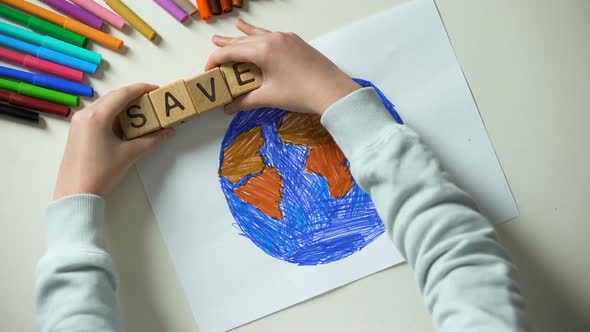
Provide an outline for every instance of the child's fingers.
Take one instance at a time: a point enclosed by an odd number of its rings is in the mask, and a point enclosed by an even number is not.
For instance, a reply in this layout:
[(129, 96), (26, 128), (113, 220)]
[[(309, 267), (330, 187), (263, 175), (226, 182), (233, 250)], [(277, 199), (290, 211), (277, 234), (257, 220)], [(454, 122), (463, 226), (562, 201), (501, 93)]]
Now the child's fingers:
[(236, 38), (222, 36), (218, 35), (214, 35), (211, 40), (212, 40), (213, 44), (219, 47), (223, 47), (235, 42)]
[(236, 26), (240, 31), (249, 36), (269, 33), (270, 31), (250, 24), (248, 23), (242, 19), (238, 18), (236, 21)]
[(260, 91), (260, 89), (250, 92), (237, 98), (231, 103), (225, 106), (224, 112), (231, 115), (243, 110), (250, 110), (256, 108), (270, 105), (265, 104), (265, 96), (264, 91)]
[(224, 47), (229, 45), (242, 43), (247, 42), (256, 41), (255, 37), (248, 37), (250, 36), (242, 37), (232, 37), (217, 35), (212, 36), (212, 41), (216, 46), (220, 47)]
[(166, 129), (160, 130), (150, 134), (136, 138), (130, 141), (125, 142), (124, 144), (128, 154), (134, 161), (140, 158), (147, 153), (155, 149), (163, 142), (174, 137), (175, 133), (175, 128), (168, 128)]
[(259, 51), (257, 50), (256, 43), (240, 43), (238, 44), (230, 45), (220, 48), (216, 50), (210, 55), (204, 68), (205, 71), (209, 70), (219, 65), (229, 62), (233, 61), (242, 62), (251, 62), (256, 64), (256, 61)]

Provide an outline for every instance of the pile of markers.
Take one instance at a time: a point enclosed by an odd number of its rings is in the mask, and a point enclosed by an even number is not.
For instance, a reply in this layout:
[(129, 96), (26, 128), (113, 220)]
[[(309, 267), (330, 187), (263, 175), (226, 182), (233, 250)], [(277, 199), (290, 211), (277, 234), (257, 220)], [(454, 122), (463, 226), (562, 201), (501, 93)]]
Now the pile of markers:
[[(127, 22), (151, 41), (158, 35), (155, 30), (120, 0), (104, 0), (112, 11), (92, 0), (40, 0), (67, 17), (24, 0), (0, 0), (0, 16), (18, 25), (13, 25), (0, 22), (0, 59), (43, 73), (36, 73), (15, 69), (0, 65), (0, 113), (36, 123), (40, 120), (38, 111), (66, 117), (70, 116), (71, 108), (79, 105), (79, 97), (91, 97), (95, 94), (92, 87), (82, 83), (85, 73), (94, 75), (102, 61), (102, 55), (84, 48), (89, 39), (114, 50), (120, 50), (124, 45), (123, 41), (100, 30), (105, 22), (118, 29), (123, 29)], [(180, 22), (185, 22), (192, 15), (198, 12), (203, 20), (208, 20), (213, 16), (232, 11), (232, 7), (243, 7), (243, 0), (195, 0), (153, 0)]]

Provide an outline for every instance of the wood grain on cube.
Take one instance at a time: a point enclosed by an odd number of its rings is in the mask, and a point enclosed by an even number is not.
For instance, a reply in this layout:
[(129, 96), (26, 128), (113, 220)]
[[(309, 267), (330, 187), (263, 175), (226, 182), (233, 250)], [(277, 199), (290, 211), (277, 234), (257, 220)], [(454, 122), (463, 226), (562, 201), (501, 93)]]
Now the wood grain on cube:
[(235, 98), (250, 91), (257, 89), (261, 86), (263, 78), (261, 70), (258, 67), (251, 63), (232, 62), (224, 64), (220, 67), (224, 75), (233, 98)]
[(189, 119), (197, 114), (195, 107), (183, 80), (180, 80), (160, 88), (149, 93), (149, 96), (158, 118), (163, 128), (167, 128)]
[(124, 111), (119, 114), (119, 121), (124, 135), (128, 140), (151, 133), (161, 128), (160, 124), (147, 93), (145, 94), (133, 101), (126, 107)]
[(196, 109), (199, 114), (206, 112), (216, 107), (225, 105), (231, 102), (233, 99), (226, 82), (219, 68), (215, 68), (185, 81), (188, 90)]

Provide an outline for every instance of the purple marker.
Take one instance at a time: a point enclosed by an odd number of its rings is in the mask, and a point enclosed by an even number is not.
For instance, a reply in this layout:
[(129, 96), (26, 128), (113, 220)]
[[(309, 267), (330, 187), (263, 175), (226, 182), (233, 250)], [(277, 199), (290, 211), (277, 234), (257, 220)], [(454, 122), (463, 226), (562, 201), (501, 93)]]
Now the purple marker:
[(185, 22), (189, 17), (189, 15), (183, 10), (172, 0), (153, 0), (177, 20), (180, 22)]
[(88, 12), (83, 9), (72, 4), (64, 0), (41, 0), (50, 6), (92, 27), (100, 30), (103, 24), (102, 19)]

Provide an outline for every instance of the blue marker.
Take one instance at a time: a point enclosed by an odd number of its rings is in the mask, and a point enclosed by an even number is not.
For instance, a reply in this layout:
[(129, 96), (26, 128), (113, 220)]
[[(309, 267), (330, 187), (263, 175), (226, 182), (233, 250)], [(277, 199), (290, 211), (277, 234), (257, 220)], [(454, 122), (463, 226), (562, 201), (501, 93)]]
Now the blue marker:
[(1, 22), (0, 23), (0, 33), (26, 42), (45, 47), (49, 49), (75, 57), (79, 59), (99, 65), (102, 60), (102, 56), (97, 53), (65, 42), (49, 36), (42, 35), (14, 26)]
[(45, 47), (33, 45), (13, 38), (2, 35), (0, 35), (0, 45), (5, 45), (9, 47), (14, 48), (46, 60), (54, 62), (89, 73), (93, 74), (96, 72), (98, 65), (67, 55), (45, 48)]
[(0, 66), (0, 76), (6, 77), (25, 82), (35, 85), (81, 96), (92, 97), (94, 93), (93, 88), (89, 86), (45, 75), (26, 72), (7, 67)]

